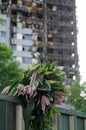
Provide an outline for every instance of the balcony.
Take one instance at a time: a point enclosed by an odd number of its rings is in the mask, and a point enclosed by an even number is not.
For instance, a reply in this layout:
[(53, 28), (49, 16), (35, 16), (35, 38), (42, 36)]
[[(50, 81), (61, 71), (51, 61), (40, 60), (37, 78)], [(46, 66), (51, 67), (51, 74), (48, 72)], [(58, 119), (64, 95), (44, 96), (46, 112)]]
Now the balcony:
[(0, 12), (0, 18), (6, 20), (7, 19), (7, 15), (5, 14), (1, 14)]
[(11, 39), (11, 44), (24, 45), (26, 45), (33, 46), (34, 42), (30, 40), (18, 39)]

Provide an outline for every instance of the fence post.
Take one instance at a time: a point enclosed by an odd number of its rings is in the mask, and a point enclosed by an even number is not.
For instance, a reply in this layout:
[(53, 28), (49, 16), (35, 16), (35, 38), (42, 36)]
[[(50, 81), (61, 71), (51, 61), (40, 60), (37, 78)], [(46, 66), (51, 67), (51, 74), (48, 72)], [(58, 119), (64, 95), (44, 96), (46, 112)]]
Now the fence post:
[(57, 122), (58, 118), (57, 120), (57, 114), (55, 114), (53, 118), (53, 124), (52, 122), (54, 130), (58, 130), (58, 120)]
[(19, 105), (17, 105), (16, 108), (16, 130), (24, 130), (25, 128), (24, 127), (24, 123), (22, 111), (22, 107)]
[(69, 118), (69, 122), (70, 130), (75, 130), (74, 127), (74, 116), (70, 116)]
[(77, 116), (74, 116), (74, 130), (77, 130)]
[(86, 130), (86, 119), (84, 119), (84, 130)]

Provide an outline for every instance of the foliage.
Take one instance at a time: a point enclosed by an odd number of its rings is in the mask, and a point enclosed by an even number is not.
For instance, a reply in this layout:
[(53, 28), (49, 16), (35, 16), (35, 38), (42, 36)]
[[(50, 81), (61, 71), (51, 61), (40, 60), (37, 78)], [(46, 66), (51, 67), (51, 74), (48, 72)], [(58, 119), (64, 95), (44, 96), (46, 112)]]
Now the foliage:
[(59, 112), (55, 104), (56, 103), (61, 103), (63, 99), (63, 97), (65, 97), (67, 92), (64, 86), (63, 87), (64, 78), (65, 80), (64, 72), (60, 71), (60, 70), (56, 65), (55, 67), (55, 63), (52, 63), (52, 64), (47, 60), (45, 64), (34, 64), (31, 66), (30, 66), (25, 70), (23, 79), (21, 81), (17, 87), (15, 87), (9, 91), (9, 95), (10, 94), (15, 97), (17, 97), (20, 101), (21, 104), (23, 108), (23, 113), (25, 124), (25, 130), (39, 130), (52, 129), (51, 122), (52, 119), (54, 114), (55, 113), (59, 114)]
[(11, 48), (12, 47), (7, 47), (6, 45), (2, 43), (2, 45), (0, 42), (0, 92), (4, 87), (8, 86), (12, 86), (12, 84), (14, 84), (16, 80), (17, 80), (21, 79), (23, 70), (19, 67), (19, 63), (13, 61), (13, 52)]
[(75, 107), (75, 109), (83, 112), (86, 112), (86, 104), (85, 106), (86, 102), (86, 83), (85, 82), (81, 84), (80, 81), (80, 76), (72, 85), (70, 88), (70, 93), (68, 97), (68, 101), (67, 99), (68, 103), (69, 103)]
[(2, 24), (4, 20), (1, 18), (0, 19), (0, 24)]

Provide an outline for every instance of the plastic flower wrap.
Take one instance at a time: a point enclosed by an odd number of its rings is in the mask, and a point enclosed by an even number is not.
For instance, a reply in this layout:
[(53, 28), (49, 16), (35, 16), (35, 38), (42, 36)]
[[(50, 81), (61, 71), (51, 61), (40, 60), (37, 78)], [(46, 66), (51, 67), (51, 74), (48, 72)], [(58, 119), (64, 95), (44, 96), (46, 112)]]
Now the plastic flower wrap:
[(56, 65), (55, 67), (55, 63), (51, 63), (48, 61), (44, 64), (34, 64), (31, 66), (30, 66), (25, 70), (23, 78), (18, 84), (17, 87), (12, 87), (14, 88), (10, 90), (11, 94), (19, 99), (21, 104), (23, 108), (23, 113), (25, 124), (25, 130), (39, 130), (52, 129), (51, 122), (52, 119), (54, 114), (55, 113), (59, 114), (59, 110), (57, 108), (55, 104), (61, 104), (64, 99), (65, 95), (66, 97), (67, 92), (64, 86), (63, 87), (63, 83), (65, 79), (64, 72), (62, 72)]

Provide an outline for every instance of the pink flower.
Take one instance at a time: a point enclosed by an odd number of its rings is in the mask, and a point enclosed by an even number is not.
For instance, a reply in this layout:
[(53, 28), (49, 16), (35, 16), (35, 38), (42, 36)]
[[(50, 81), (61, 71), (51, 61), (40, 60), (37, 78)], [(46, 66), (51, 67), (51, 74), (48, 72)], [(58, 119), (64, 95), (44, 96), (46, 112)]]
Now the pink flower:
[(10, 90), (10, 86), (5, 87), (2, 91), (1, 94), (5, 94), (4, 95), (8, 94), (9, 90)]
[(25, 95), (26, 91), (25, 86), (21, 84), (20, 84), (17, 89), (18, 89), (18, 95)]
[(30, 84), (25, 86), (21, 84), (19, 85), (17, 89), (18, 89), (18, 95), (25, 95), (27, 101), (29, 101), (29, 99), (32, 95), (33, 97), (34, 92), (37, 88), (34, 84), (34, 83), (36, 79), (37, 73), (35, 72), (33, 72), (30, 80)]
[(50, 106), (50, 102), (47, 96), (43, 95), (41, 101), (41, 105), (43, 113), (45, 113), (45, 110), (46, 106)]
[(65, 92), (58, 91), (54, 92), (54, 93), (56, 97), (56, 98), (54, 102), (56, 104), (61, 105), (63, 101), (64, 101), (66, 96), (68, 96), (64, 93)]
[(36, 88), (33, 84), (32, 88), (30, 85), (26, 85), (28, 86), (25, 86), (26, 92), (26, 100), (29, 101), (28, 98), (29, 97), (31, 97), (36, 89)]
[(35, 73), (34, 71), (31, 77), (30, 84), (30, 86), (33, 86), (34, 81), (35, 82), (37, 75), (36, 71)]
[(30, 96), (30, 98), (33, 94), (32, 87), (30, 85), (26, 85), (28, 86), (25, 86), (26, 92), (26, 94)]

